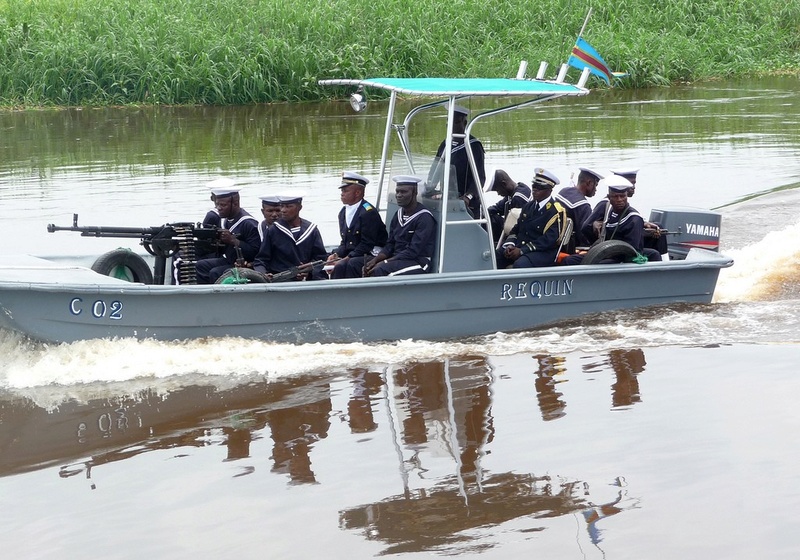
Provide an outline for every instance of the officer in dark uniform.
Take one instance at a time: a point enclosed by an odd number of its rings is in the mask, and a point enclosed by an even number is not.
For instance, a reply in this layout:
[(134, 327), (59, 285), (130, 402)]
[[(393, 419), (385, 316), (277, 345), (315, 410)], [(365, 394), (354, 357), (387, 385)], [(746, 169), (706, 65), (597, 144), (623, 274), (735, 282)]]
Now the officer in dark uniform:
[(526, 184), (513, 181), (505, 171), (498, 169), (489, 178), (485, 189), (487, 192), (496, 191), (502, 198), (487, 209), (495, 243), (499, 241), (504, 229), (505, 223), (512, 210), (523, 208), (531, 199), (531, 189)]
[[(473, 136), (469, 136), (469, 144), (465, 143), (465, 132), (469, 111), (462, 106), (454, 105), (453, 141), (449, 148), (451, 152), (451, 164), (458, 190), (458, 195), (465, 203), (471, 215), (476, 218), (480, 216), (480, 196), (478, 191), (485, 182), (485, 150), (480, 141)], [(437, 184), (443, 181), (444, 174), (443, 170), (445, 159), (446, 139), (438, 147), (435, 161), (429, 172), (424, 196), (431, 196), (433, 190)], [(471, 150), (474, 158), (478, 175), (478, 183), (472, 173), (467, 154), (467, 147)]]
[(240, 251), (245, 261), (252, 261), (258, 252), (261, 241), (257, 220), (240, 206), (239, 188), (235, 188), (235, 183), (229, 179), (221, 179), (215, 183), (216, 187), (211, 191), (215, 198), (215, 204), (217, 212), (222, 220), (222, 230), (220, 239), (224, 245), (222, 256), (199, 259), (196, 264), (197, 280), (198, 284), (207, 284), (214, 283), (225, 271), (234, 266), (238, 256), (237, 247)]
[[(253, 268), (258, 272), (266, 274), (273, 274), (285, 271), (295, 266), (318, 260), (325, 260), (328, 255), (320, 233), (316, 224), (300, 217), (300, 211), (302, 207), (302, 196), (298, 194), (279, 195), (281, 218), (275, 222), (269, 227), (253, 264)], [(319, 279), (319, 274), (303, 275), (302, 278)]]
[(523, 207), (518, 220), (502, 247), (496, 251), (497, 263), (498, 268), (507, 268), (510, 264), (515, 268), (554, 266), (559, 249), (561, 233), (566, 222), (566, 211), (552, 196), (552, 190), (560, 182), (554, 174), (543, 168), (537, 168), (532, 183), (532, 200)]
[(385, 224), (378, 211), (374, 206), (364, 199), (365, 188), (370, 181), (361, 175), (351, 171), (344, 171), (340, 186), (340, 196), (343, 206), (338, 215), (338, 219), (341, 243), (329, 256), (328, 261), (334, 261), (339, 259), (330, 271), (331, 279), (346, 278), (347, 263), (350, 258), (369, 255), (375, 256), (386, 243), (388, 238), (388, 234)]
[(588, 247), (590, 243), (580, 230), (581, 226), (592, 211), (591, 205), (588, 199), (595, 196), (598, 183), (604, 177), (600, 173), (585, 167), (580, 167), (577, 181), (574, 185), (561, 189), (554, 198), (563, 205), (566, 210), (568, 217), (573, 221), (574, 245), (578, 247)]
[(429, 273), (437, 239), (436, 220), (430, 211), (417, 201), (418, 186), (422, 179), (415, 176), (400, 175), (394, 177), (396, 201), (399, 208), (392, 219), (387, 243), (376, 257), (363, 256), (349, 259), (347, 266), (347, 277), (376, 276), (390, 276)]

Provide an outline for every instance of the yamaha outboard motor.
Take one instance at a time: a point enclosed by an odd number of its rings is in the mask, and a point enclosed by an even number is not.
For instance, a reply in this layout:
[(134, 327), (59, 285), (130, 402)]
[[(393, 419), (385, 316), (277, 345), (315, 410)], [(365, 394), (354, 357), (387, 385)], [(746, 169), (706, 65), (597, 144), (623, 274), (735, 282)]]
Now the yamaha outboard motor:
[(701, 248), (717, 252), (719, 249), (721, 214), (711, 211), (693, 208), (672, 207), (664, 209), (652, 209), (649, 221), (660, 224), (661, 228), (666, 230), (668, 250), (671, 259), (684, 259), (691, 248)]

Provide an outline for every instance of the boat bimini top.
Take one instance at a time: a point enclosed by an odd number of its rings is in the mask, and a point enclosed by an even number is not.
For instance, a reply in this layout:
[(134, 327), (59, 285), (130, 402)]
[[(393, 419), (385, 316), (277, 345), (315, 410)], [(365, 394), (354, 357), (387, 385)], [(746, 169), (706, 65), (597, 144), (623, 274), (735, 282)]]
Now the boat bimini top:
[[(445, 106), (447, 110), (446, 145), (451, 145), (454, 137), (469, 138), (474, 125), (487, 117), (566, 96), (580, 96), (588, 94), (589, 90), (583, 87), (588, 77), (588, 70), (583, 72), (576, 86), (563, 81), (566, 70), (563, 66), (556, 80), (542, 80), (546, 66), (544, 62), (536, 79), (524, 79), (526, 65), (522, 63), (517, 78), (395, 78), (327, 79), (319, 81), (320, 85), (333, 86), (345, 86), (357, 88), (350, 100), (354, 111), (362, 111), (366, 105), (364, 93), (366, 87), (390, 92), (389, 105), (381, 157), (376, 206), (380, 208), (389, 155), (392, 130), (396, 130), (409, 173), (423, 177), (428, 171), (417, 170), (409, 145), (408, 129), (413, 118), (421, 112), (436, 107)], [(438, 217), (440, 226), (438, 249), (433, 265), (433, 271), (447, 272), (489, 269), (496, 268), (491, 231), (486, 214), (473, 217), (468, 215), (457, 195), (448, 187)], [(456, 101), (473, 97), (508, 98), (508, 103), (472, 115), (463, 135), (454, 135), (453, 128)], [(409, 111), (400, 125), (393, 122), (398, 95), (420, 98), (424, 101)], [(451, 150), (444, 150), (442, 185), (451, 185)], [(477, 186), (482, 187), (474, 155), (466, 142), (470, 171)], [(447, 243), (447, 231), (457, 226), (459, 243)], [(482, 188), (478, 188), (482, 210), (486, 209)], [(465, 229), (472, 229), (474, 234), (463, 236)], [(475, 255), (476, 242), (481, 249), (479, 255)], [(391, 218), (387, 207), (387, 221)]]

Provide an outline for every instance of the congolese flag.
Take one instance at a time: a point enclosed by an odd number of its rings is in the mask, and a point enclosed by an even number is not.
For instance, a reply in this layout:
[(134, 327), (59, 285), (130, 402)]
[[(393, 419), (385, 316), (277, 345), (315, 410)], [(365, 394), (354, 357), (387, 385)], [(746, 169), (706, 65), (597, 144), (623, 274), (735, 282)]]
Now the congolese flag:
[(609, 85), (612, 77), (618, 77), (625, 76), (625, 73), (612, 72), (603, 59), (591, 45), (579, 36), (568, 60), (569, 65), (582, 71), (585, 68), (589, 68), (591, 73), (600, 77)]

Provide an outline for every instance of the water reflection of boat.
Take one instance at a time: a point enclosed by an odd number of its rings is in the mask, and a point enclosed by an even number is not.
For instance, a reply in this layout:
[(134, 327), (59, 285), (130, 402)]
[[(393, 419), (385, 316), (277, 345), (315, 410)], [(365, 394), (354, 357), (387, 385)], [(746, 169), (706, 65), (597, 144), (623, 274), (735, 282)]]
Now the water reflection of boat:
[[(437, 216), (439, 235), (430, 275), (274, 284), (166, 286), (124, 282), (81, 267), (67, 266), (36, 257), (0, 257), (0, 325), (48, 342), (110, 337), (156, 338), (164, 340), (230, 336), (290, 342), (420, 339), (433, 340), (526, 329), (590, 313), (675, 302), (710, 303), (720, 269), (731, 265), (733, 261), (712, 251), (690, 247), (718, 246), (720, 228), (702, 222), (712, 213), (672, 211), (670, 216), (678, 222), (674, 247), (682, 247), (686, 257), (657, 263), (497, 270), (492, 236), (485, 217), (473, 219), (460, 199), (451, 171), (451, 152), (445, 150), (441, 198), (421, 200)], [(464, 134), (469, 135), (474, 125), (493, 115), (564, 97), (584, 96), (590, 92), (582, 86), (537, 79), (374, 79), (324, 81), (330, 85), (360, 86), (389, 92), (390, 98), (376, 205), (391, 213), (393, 201), (383, 194), (383, 183), (390, 174), (425, 172), (418, 158), (410, 149), (408, 130), (414, 117), (449, 104), (447, 127), (442, 135), (452, 142), (455, 101), (486, 98), (505, 104), (474, 115)], [(393, 122), (398, 94), (418, 96), (424, 103), (411, 110), (400, 125)], [(392, 130), (397, 130), (402, 154), (389, 164)], [(156, 269), (163, 275), (169, 250), (156, 251)], [(479, 191), (480, 207), (488, 207)]]
[[(36, 403), (34, 389), (27, 397), (7, 392), (0, 395), (0, 477), (46, 468), (54, 469), (62, 479), (86, 478), (91, 489), (100, 484), (97, 469), (135, 469), (135, 457), (166, 451), (173, 458), (210, 451), (218, 462), (229, 463), (234, 476), (282, 477), (289, 486), (330, 483), (330, 460), (330, 449), (347, 449), (346, 441), (371, 442), (388, 453), (380, 461), (381, 499), (351, 506), (347, 492), (336, 503), (340, 527), (387, 546), (387, 552), (428, 551), (442, 545), (468, 545), (484, 528), (515, 520), (530, 531), (540, 531), (552, 521), (568, 515), (577, 520), (592, 543), (599, 542), (603, 519), (636, 506), (620, 481), (595, 481), (589, 473), (534, 472), (535, 465), (522, 464), (521, 468), (492, 470), (486, 466), (501, 434), (513, 447), (514, 433), (497, 434), (494, 371), (485, 357), (469, 355), (451, 359), (417, 362), (378, 368), (356, 368), (336, 374), (305, 375), (266, 382), (254, 382), (227, 389), (195, 385), (167, 391), (142, 390), (134, 394), (87, 399), (84, 403), (70, 398), (50, 408)], [(566, 376), (564, 357), (537, 355), (519, 362), (530, 366), (516, 373), (528, 378), (526, 403), (539, 403), (539, 413), (548, 424), (562, 420), (567, 413), (566, 397), (542, 381)], [(338, 464), (357, 479), (359, 472), (348, 455)], [(328, 454), (316, 451), (322, 440), (330, 440)], [(593, 372), (610, 365), (606, 357), (600, 357)], [(639, 353), (634, 350), (620, 355), (631, 363)], [(512, 426), (525, 432), (528, 426)]]
[(275, 444), (273, 471), (288, 473), (293, 480), (306, 481), (314, 476), (309, 470), (308, 450), (315, 440), (326, 437), (330, 400), (327, 378), (303, 376), (278, 382), (251, 383), (231, 389), (219, 390), (211, 386), (190, 386), (160, 393), (144, 390), (132, 395), (90, 399), (85, 402), (66, 400), (53, 409), (42, 407), (27, 397), (0, 394), (0, 477), (52, 465), (68, 463), (61, 471), (62, 476), (72, 476), (98, 465), (127, 459), (133, 456), (155, 450), (177, 447), (202, 447), (208, 445), (209, 432), (227, 448), (228, 460), (248, 457), (252, 436), (269, 424)]
[[(477, 537), (474, 531), (517, 519), (546, 519), (579, 514), (592, 545), (602, 541), (597, 522), (637, 505), (635, 500), (628, 500), (622, 477), (610, 484), (619, 488), (613, 499), (597, 504), (592, 501), (589, 483), (578, 479), (529, 473), (485, 471), (480, 460), (494, 436), (491, 390), (492, 374), (486, 361), (478, 357), (464, 360), (417, 363), (387, 371), (387, 395), (404, 492), (379, 501), (346, 509), (340, 512), (340, 525), (343, 529), (359, 531), (368, 539), (382, 541), (388, 545), (383, 554), (429, 551), (458, 543), (468, 549), (470, 540)], [(554, 409), (552, 385), (540, 382), (564, 371), (563, 358), (542, 355), (534, 357), (538, 364), (535, 384), (543, 420), (554, 420), (563, 416), (564, 403)], [(536, 522), (531, 520), (530, 531), (537, 531)]]

